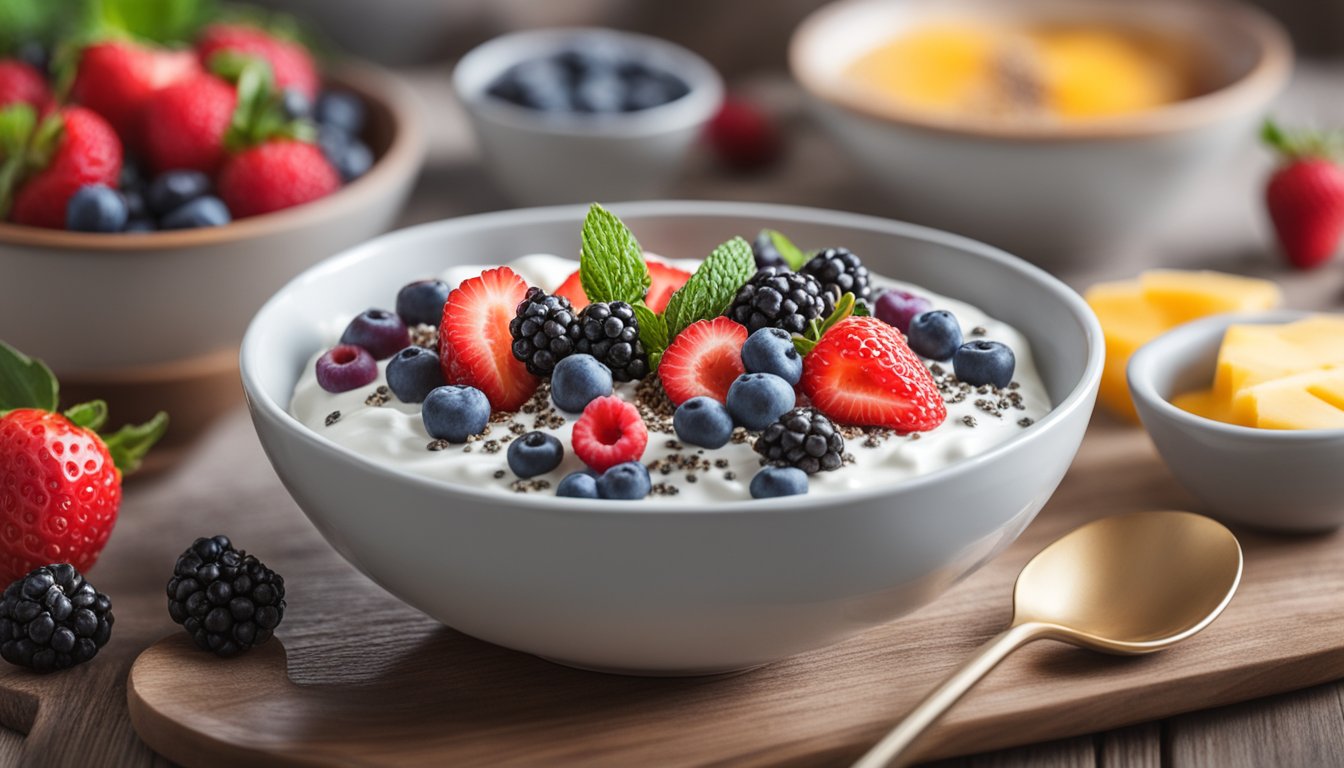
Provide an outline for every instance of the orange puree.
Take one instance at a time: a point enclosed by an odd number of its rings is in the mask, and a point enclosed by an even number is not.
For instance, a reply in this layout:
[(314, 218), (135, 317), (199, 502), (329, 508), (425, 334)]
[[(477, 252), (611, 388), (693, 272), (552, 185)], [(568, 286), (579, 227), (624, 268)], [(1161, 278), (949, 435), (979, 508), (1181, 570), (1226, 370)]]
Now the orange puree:
[(984, 25), (973, 23), (944, 23), (922, 26), (894, 38), (856, 59), (846, 73), (853, 81), (907, 108), (950, 116), (1049, 117), (1073, 120), (1121, 115), (1152, 109), (1194, 95), (1194, 73), (1188, 56), (1171, 40), (1136, 30), (1098, 25)]

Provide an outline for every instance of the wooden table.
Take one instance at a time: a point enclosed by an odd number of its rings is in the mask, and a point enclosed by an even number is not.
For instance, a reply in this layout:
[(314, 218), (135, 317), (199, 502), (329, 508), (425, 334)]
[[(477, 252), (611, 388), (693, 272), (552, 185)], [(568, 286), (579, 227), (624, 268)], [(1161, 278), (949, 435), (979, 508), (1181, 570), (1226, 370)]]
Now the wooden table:
[[(263, 457), (245, 414), (239, 408), (220, 421), (168, 474), (131, 481), (117, 530), (91, 579), (115, 598), (115, 637), (96, 662), (60, 675), (36, 679), (0, 669), (0, 682), (34, 694), (0, 697), (0, 764), (85, 765), (166, 765), (141, 743), (130, 726), (125, 707), (125, 675), (133, 659), (147, 645), (178, 628), (168, 619), (163, 589), (176, 555), (198, 535), (227, 533), (286, 574), (291, 607), (281, 631), (289, 651), (291, 675), (300, 683), (351, 682), (351, 676), (376, 676), (382, 662), (361, 655), (360, 639), (335, 632), (320, 612), (308, 609), (314, 594), (345, 590), (358, 610), (408, 629), (402, 646), (389, 649), (409, 651), (434, 625), (360, 576), (327, 547), (283, 490)], [(1304, 691), (1085, 737), (950, 761), (943, 765), (992, 766), (1318, 766), (1344, 762), (1344, 683), (1333, 683)], [(1251, 150), (1178, 217), (1157, 246), (1062, 276), (1080, 287), (1097, 278), (1131, 274), (1151, 264), (1213, 267), (1280, 278), (1295, 306), (1344, 308), (1344, 264), (1306, 276), (1281, 273), (1266, 246), (1266, 228), (1257, 200), (1266, 160)], [(795, 203), (892, 215), (832, 146), (807, 123), (793, 88), (775, 78), (742, 85), (782, 114), (792, 140), (787, 161), (763, 176), (724, 178), (699, 157), (677, 196)], [(429, 165), (404, 218), (410, 223), (505, 206), (474, 159), (462, 120), (450, 101), (445, 70), (409, 73), (424, 96), (435, 129)], [(1344, 67), (1312, 67), (1301, 72), (1283, 102), (1287, 116), (1344, 119), (1344, 103), (1330, 101), (1344, 79)], [(63, 707), (38, 708), (37, 696), (62, 698)]]

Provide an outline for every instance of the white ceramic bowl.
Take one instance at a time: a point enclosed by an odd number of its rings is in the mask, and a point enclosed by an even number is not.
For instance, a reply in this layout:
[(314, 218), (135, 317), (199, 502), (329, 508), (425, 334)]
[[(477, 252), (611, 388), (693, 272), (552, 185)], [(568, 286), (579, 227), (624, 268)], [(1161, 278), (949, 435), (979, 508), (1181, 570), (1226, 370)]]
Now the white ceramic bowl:
[[(470, 119), (485, 160), (497, 184), (518, 203), (532, 205), (618, 199), (643, 199), (663, 193), (679, 174), (690, 147), (723, 102), (723, 87), (720, 77), (705, 60), (685, 48), (648, 36), (599, 28), (564, 28), (527, 31), (500, 36), (474, 49), (461, 59), (453, 73), (454, 88)], [(636, 112), (605, 115), (541, 113), (488, 95), (487, 88), (511, 66), (565, 50), (594, 45), (631, 50), (653, 66), (684, 79), (690, 93), (667, 104)]]
[(1280, 324), (1300, 319), (1311, 313), (1287, 310), (1261, 313), (1216, 316), (1180, 326), (1137, 350), (1127, 368), (1129, 387), (1139, 415), (1157, 449), (1178, 481), (1208, 506), (1208, 512), (1225, 520), (1279, 531), (1304, 532), (1331, 530), (1344, 524), (1344, 430), (1265, 430), (1223, 423), (1191, 414), (1169, 402), (1173, 396), (1211, 386), (1219, 348), (1227, 327), (1234, 324)]
[[(976, 236), (1034, 261), (1057, 263), (1080, 260), (1135, 242), (1153, 232), (1163, 216), (1250, 140), (1266, 106), (1287, 80), (1293, 55), (1284, 31), (1266, 15), (1240, 3), (1086, 0), (843, 0), (817, 11), (798, 28), (790, 47), (791, 72), (811, 96), (818, 118), (871, 176), (889, 192), (894, 215)], [(896, 34), (930, 21), (975, 19), (1082, 21), (1153, 28), (1187, 40), (1207, 63), (1208, 94), (1129, 116), (1047, 125), (944, 118), (910, 110), (868, 94), (843, 75), (854, 59)]]
[(256, 430), (280, 478), (322, 534), (349, 561), (389, 591), (438, 620), (483, 640), (584, 668), (651, 674), (694, 674), (747, 668), (821, 646), (899, 616), (931, 600), (1009, 545), (1046, 502), (1071, 462), (1089, 420), (1102, 370), (1103, 345), (1097, 321), (1080, 297), (1045, 272), (981, 243), (912, 225), (831, 211), (766, 205), (699, 202), (654, 202), (612, 206), (648, 249), (667, 255), (703, 255), (727, 238), (773, 226), (802, 242), (844, 244), (863, 254), (872, 269), (978, 305), (1026, 334), (1056, 409), (1033, 426), (991, 451), (902, 484), (820, 498), (811, 496), (699, 506), (670, 499), (602, 503), (537, 495), (506, 495), (422, 478), (376, 465), (304, 426), (286, 412), (293, 388), (314, 352), (326, 344), (318, 325), (387, 300), (405, 281), (459, 263), (502, 262), (531, 251), (567, 252), (575, 248), (585, 207), (562, 207), (513, 211), (449, 220), (384, 236), (313, 268), (281, 290), (255, 317), (242, 346), (243, 381)]

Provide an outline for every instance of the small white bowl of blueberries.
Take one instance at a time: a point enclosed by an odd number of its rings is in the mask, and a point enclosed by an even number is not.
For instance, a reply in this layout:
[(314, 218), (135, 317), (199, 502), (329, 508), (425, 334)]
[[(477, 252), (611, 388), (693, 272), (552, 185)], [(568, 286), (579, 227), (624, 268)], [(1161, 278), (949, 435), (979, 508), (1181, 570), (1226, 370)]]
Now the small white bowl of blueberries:
[(455, 90), (468, 115), (487, 164), (500, 188), (516, 202), (527, 205), (607, 199), (637, 199), (658, 196), (676, 179), (688, 150), (723, 103), (723, 85), (720, 76), (703, 58), (684, 48), (653, 37), (598, 28), (528, 30), (495, 38), (470, 51), (456, 66), (453, 76)]

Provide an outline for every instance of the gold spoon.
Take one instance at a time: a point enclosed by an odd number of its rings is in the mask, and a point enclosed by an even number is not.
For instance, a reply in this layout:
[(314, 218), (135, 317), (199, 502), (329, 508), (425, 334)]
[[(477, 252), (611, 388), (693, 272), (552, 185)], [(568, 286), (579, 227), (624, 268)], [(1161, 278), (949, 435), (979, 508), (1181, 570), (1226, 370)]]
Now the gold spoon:
[(974, 685), (1010, 653), (1030, 641), (1047, 638), (1110, 654), (1135, 655), (1159, 651), (1191, 636), (1208, 626), (1230, 602), (1242, 574), (1242, 553), (1237, 539), (1227, 528), (1211, 519), (1184, 511), (1139, 512), (1106, 518), (1081, 526), (1040, 551), (1023, 569), (1014, 588), (1014, 618), (1009, 628), (985, 644), (968, 662), (929, 695), (892, 731), (854, 764), (854, 768), (908, 765), (908, 751), (914, 741)]

